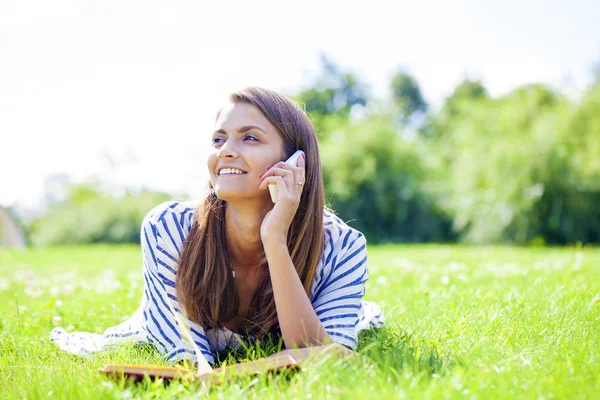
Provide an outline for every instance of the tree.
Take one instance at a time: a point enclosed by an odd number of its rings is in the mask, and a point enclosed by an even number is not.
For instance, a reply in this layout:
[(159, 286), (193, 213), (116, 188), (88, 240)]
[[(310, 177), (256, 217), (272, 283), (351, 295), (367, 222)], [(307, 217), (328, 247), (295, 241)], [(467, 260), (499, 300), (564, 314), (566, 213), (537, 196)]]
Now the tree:
[(343, 120), (349, 119), (353, 109), (360, 108), (364, 108), (367, 104), (366, 87), (360, 82), (356, 76), (350, 73), (342, 71), (334, 62), (324, 55), (320, 56), (322, 70), (313, 86), (303, 90), (293, 98), (304, 107), (311, 120), (320, 139), (325, 138), (328, 131), (324, 125), (324, 120), (329, 117), (335, 116), (336, 119)]
[(465, 240), (475, 242), (493, 242), (504, 241), (525, 243), (537, 237), (546, 239), (549, 225), (553, 217), (548, 214), (549, 202), (561, 193), (573, 193), (564, 187), (566, 167), (563, 160), (557, 156), (557, 149), (561, 148), (561, 122), (572, 106), (565, 97), (542, 85), (526, 85), (498, 99), (480, 97), (475, 100), (457, 102), (458, 110), (451, 118), (447, 115), (437, 120), (442, 121), (438, 126), (444, 133), (436, 142), (436, 148), (444, 158), (440, 184), (448, 195), (443, 202), (448, 212), (454, 215), (454, 229), (463, 232)]
[(53, 245), (95, 243), (140, 243), (140, 228), (143, 217), (154, 207), (162, 202), (170, 200), (171, 196), (165, 193), (143, 190), (138, 193), (126, 192), (124, 196), (116, 196), (102, 191), (97, 188), (97, 183), (74, 184), (67, 199), (60, 203), (52, 204), (44, 215), (30, 223), (28, 229), (30, 238), (33, 245)]
[(449, 241), (452, 235), (450, 219), (437, 207), (435, 200), (424, 189), (428, 172), (420, 142), (406, 142), (397, 134), (393, 122), (385, 115), (367, 117), (359, 121), (349, 121), (336, 127), (321, 148), (327, 199), (340, 217), (365, 234), (369, 240), (376, 242), (402, 242)]
[(393, 76), (390, 86), (391, 90), (392, 99), (399, 116), (399, 122), (401, 126), (405, 126), (418, 115), (422, 115), (426, 113), (428, 106), (423, 96), (419, 85), (415, 78), (401, 70)]
[[(460, 120), (459, 115), (462, 111), (468, 112), (469, 108), (481, 101), (489, 100), (487, 91), (480, 81), (475, 81), (466, 79), (458, 84), (450, 95), (445, 99), (444, 104), (440, 111), (435, 115), (429, 116), (427, 123), (423, 130), (424, 136), (434, 139), (439, 139), (444, 137), (448, 132), (452, 130), (451, 125)], [(452, 153), (452, 148), (449, 152)]]

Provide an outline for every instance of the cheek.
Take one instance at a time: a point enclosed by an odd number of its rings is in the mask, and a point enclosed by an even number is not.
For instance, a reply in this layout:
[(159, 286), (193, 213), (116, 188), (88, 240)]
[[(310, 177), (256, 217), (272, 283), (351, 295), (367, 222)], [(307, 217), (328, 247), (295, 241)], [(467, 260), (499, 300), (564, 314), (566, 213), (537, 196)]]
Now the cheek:
[(207, 158), (207, 162), (206, 163), (209, 175), (211, 177), (211, 181), (212, 181), (216, 167), (217, 163), (217, 158), (215, 153), (211, 153)]
[(261, 162), (264, 166), (265, 169), (272, 165), (281, 161), (285, 161), (285, 154), (283, 150), (278, 151), (275, 149), (271, 149), (265, 153), (261, 158)]

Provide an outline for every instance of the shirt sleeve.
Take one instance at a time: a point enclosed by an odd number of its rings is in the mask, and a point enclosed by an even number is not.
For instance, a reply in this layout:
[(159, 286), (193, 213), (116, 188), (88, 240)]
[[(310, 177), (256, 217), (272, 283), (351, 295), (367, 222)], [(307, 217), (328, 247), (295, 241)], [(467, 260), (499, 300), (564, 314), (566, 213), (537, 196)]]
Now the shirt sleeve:
[(175, 278), (178, 260), (180, 256), (185, 238), (183, 226), (184, 219), (178, 216), (166, 202), (152, 210), (143, 220), (141, 230), (141, 243), (143, 260), (144, 280), (144, 291), (141, 309), (142, 317), (142, 326), (146, 333), (148, 342), (152, 343), (157, 349), (165, 354), (165, 358), (170, 361), (177, 361), (183, 359), (197, 360), (192, 345), (182, 337), (179, 326), (172, 312), (178, 312), (188, 325), (192, 339), (208, 362), (214, 363), (214, 357), (210, 349), (209, 342), (202, 327), (190, 320), (181, 312), (181, 308), (176, 296), (175, 285)]
[(332, 341), (340, 343), (352, 349), (357, 347), (357, 326), (362, 310), (362, 299), (365, 293), (365, 284), (368, 279), (368, 273), (366, 265), (367, 258), (366, 241), (362, 233), (348, 227), (348, 231), (342, 234), (333, 244), (330, 231), (326, 229), (326, 239), (331, 243), (328, 253), (323, 255), (323, 268), (318, 272), (317, 283), (313, 291), (312, 300), (313, 307), (324, 328)]

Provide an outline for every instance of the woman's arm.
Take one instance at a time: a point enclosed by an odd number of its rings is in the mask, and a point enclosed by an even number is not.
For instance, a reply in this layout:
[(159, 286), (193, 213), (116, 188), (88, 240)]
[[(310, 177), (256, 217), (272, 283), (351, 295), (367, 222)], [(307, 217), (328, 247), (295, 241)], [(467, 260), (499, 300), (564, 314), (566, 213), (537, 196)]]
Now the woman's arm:
[(350, 228), (340, 221), (337, 224), (337, 236), (334, 240), (329, 231), (330, 247), (329, 256), (324, 260), (317, 286), (309, 299), (291, 259), (287, 244), (287, 232), (299, 206), (305, 175), (305, 163), (303, 157), (298, 160), (298, 167), (291, 166), (282, 162), (276, 164), (264, 174), (264, 178), (259, 188), (266, 190), (269, 184), (276, 184), (278, 192), (278, 199), (272, 210), (267, 213), (261, 225), (261, 236), (269, 267), (279, 323), (286, 347), (319, 345), (328, 343), (334, 340), (354, 349), (357, 344), (356, 327), (359, 321), (361, 309), (361, 300), (365, 292), (365, 283), (369, 277), (366, 268), (366, 241), (361, 233)]
[(334, 218), (330, 218), (330, 226), (324, 230), (328, 239), (324, 255), (323, 264), (318, 272), (311, 295), (311, 302), (317, 316), (322, 323), (331, 340), (342, 344), (350, 348), (355, 349), (358, 343), (357, 339), (357, 327), (362, 317), (362, 299), (365, 293), (365, 284), (368, 280), (366, 241), (362, 233), (350, 228)]
[(326, 344), (330, 343), (330, 339), (317, 315), (306, 293), (293, 263), (285, 240), (267, 242), (264, 247), (268, 262), (278, 318), (286, 348), (305, 347)]
[[(189, 226), (182, 226), (180, 222), (187, 209), (182, 205), (169, 202), (158, 205), (146, 215), (142, 223), (141, 232), (141, 243), (144, 268), (144, 295), (141, 308), (142, 316), (142, 327), (147, 333), (149, 342), (153, 344), (171, 361), (178, 361), (182, 359), (190, 359), (195, 361), (198, 356), (203, 356), (202, 364), (206, 367), (206, 361), (215, 362), (208, 341), (202, 328), (187, 320), (185, 329), (192, 328), (185, 337), (174, 313), (179, 313), (181, 307), (177, 299), (175, 289), (175, 278), (178, 259), (183, 247), (184, 231), (189, 231)], [(193, 348), (194, 344), (199, 348), (201, 354), (197, 354)]]
[(317, 316), (294, 265), (287, 246), (287, 235), (289, 227), (299, 206), (305, 180), (305, 160), (303, 155), (298, 161), (297, 167), (281, 162), (276, 164), (263, 175), (264, 179), (259, 188), (266, 190), (269, 184), (277, 185), (278, 199), (272, 210), (267, 213), (261, 225), (261, 237), (269, 268), (279, 324), (284, 340), (286, 348), (303, 347), (326, 344), (330, 342), (328, 334)]

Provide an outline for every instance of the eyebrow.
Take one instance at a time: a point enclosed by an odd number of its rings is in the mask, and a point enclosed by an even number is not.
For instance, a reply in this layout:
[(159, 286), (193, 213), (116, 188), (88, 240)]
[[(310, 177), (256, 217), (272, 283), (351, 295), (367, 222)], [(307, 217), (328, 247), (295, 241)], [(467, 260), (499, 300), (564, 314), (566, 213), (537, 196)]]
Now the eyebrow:
[[(250, 130), (255, 129), (259, 130), (264, 133), (266, 134), (266, 130), (265, 132), (261, 127), (254, 125), (246, 125), (248, 126), (243, 126), (238, 129), (238, 133), (244, 133)], [(216, 130), (214, 133), (222, 134), (226, 134), (226, 132), (223, 128)]]

